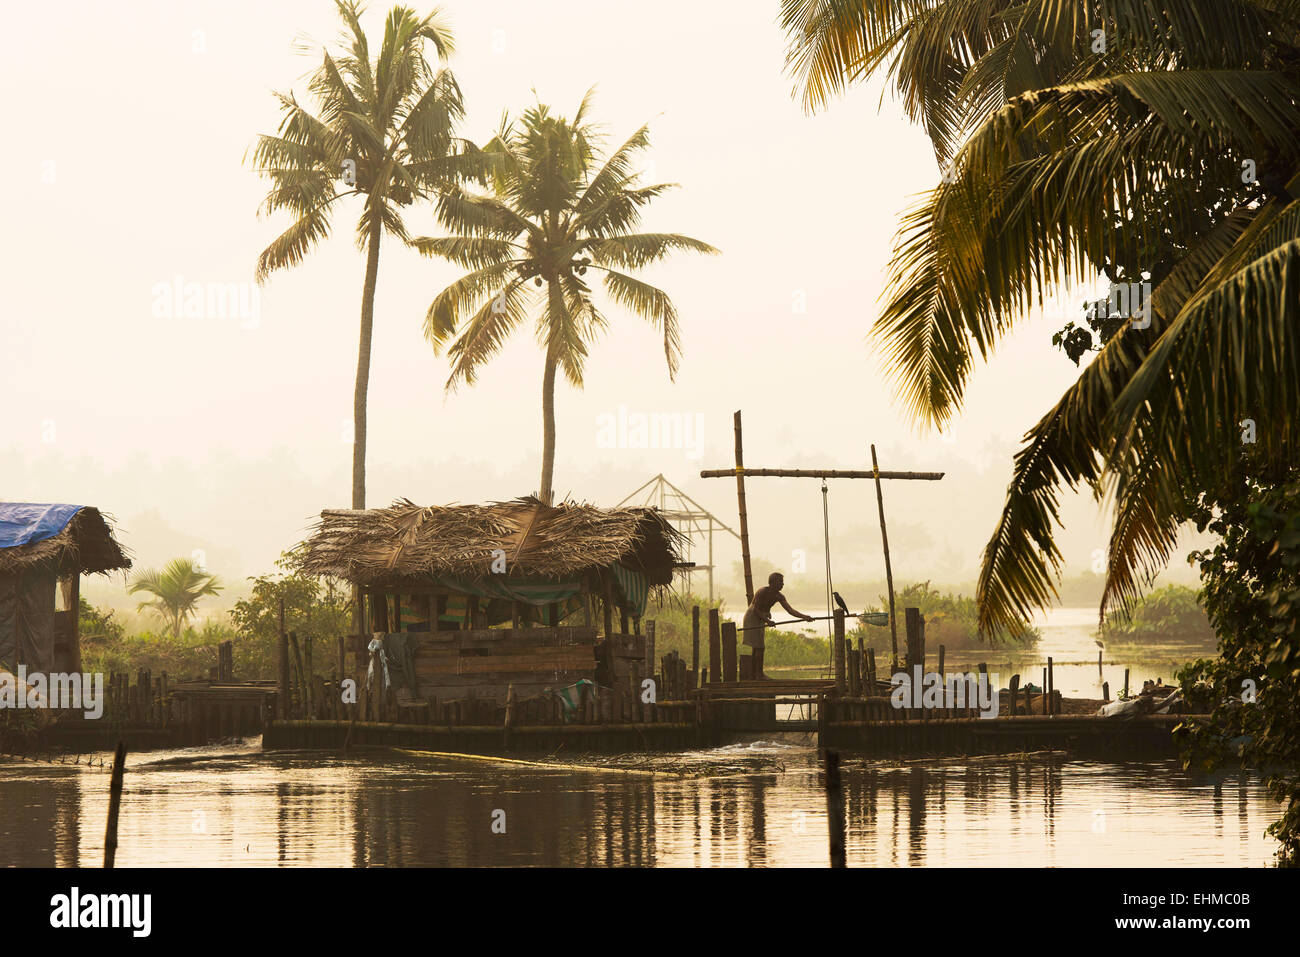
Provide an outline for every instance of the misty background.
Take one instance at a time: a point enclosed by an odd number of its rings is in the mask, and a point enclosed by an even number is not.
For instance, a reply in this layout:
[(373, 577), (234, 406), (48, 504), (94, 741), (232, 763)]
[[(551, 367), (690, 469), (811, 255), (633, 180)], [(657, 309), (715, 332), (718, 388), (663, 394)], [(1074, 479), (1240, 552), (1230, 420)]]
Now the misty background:
[[(352, 237), (360, 206), (341, 205), (330, 236), (300, 267), (275, 274), (257, 293), (255, 315), (191, 318), (165, 300), (177, 283), (252, 287), (255, 256), (287, 223), (254, 215), (267, 189), (246, 160), (256, 135), (279, 125), (273, 90), (292, 90), (309, 103), (303, 78), (339, 33), (335, 7), (323, 0), (190, 2), (79, 3), (9, 10), (12, 68), (31, 94), (9, 98), (11, 136), (0, 153), (3, 302), (0, 318), (0, 500), (91, 504), (111, 514), (138, 570), (197, 552), (228, 589), (205, 610), (225, 609), (284, 551), (305, 537), (320, 510), (349, 503), (351, 408), (364, 263)], [(699, 470), (732, 465), (732, 412), (743, 409), (747, 467), (868, 469), (874, 442), (882, 469), (945, 471), (943, 482), (886, 482), (884, 492), (895, 581), (930, 580), (970, 589), (1002, 503), (1017, 441), (1079, 374), (1050, 338), (1096, 289), (1063, 290), (973, 373), (963, 413), (948, 435), (919, 434), (896, 402), (879, 353), (865, 336), (877, 310), (899, 213), (940, 175), (927, 140), (879, 85), (855, 90), (821, 115), (807, 116), (791, 96), (776, 3), (639, 5), (481, 0), (443, 4), (458, 44), (450, 64), (464, 92), (468, 116), (461, 133), (479, 143), (537, 98), (570, 117), (588, 88), (598, 87), (592, 111), (616, 145), (649, 120), (648, 180), (682, 184), (650, 208), (644, 227), (686, 233), (721, 248), (721, 257), (678, 256), (641, 274), (670, 293), (681, 315), (683, 359), (677, 382), (669, 382), (661, 344), (650, 325), (610, 306), (611, 331), (593, 348), (584, 390), (558, 387), (556, 495), (612, 506), (659, 472), (736, 529), (735, 482), (700, 479)], [(462, 271), (386, 241), (381, 252), (369, 405), (368, 505), (382, 506), (401, 496), (423, 505), (508, 499), (535, 491), (540, 465), (542, 355), (530, 333), (518, 334), (472, 388), (444, 394), (448, 365), (420, 335), (431, 298)], [(823, 583), (822, 502), (817, 480), (753, 479), (747, 485), (752, 552), (800, 588)], [(873, 484), (830, 481), (831, 550), (836, 580), (871, 582), (884, 578)], [(1091, 573), (1108, 540), (1106, 513), (1085, 493), (1064, 503), (1066, 578)], [(620, 414), (682, 415), (692, 423), (691, 440), (675, 448), (638, 448), (635, 435), (609, 440), (608, 423)], [(735, 538), (715, 536), (719, 588), (732, 607), (743, 604)], [(106, 607), (133, 608), (121, 578), (84, 580), (85, 597)], [(430, 207), (407, 212), (411, 235), (440, 235)], [(377, 37), (387, 5), (373, 2), (362, 22)], [(1193, 583), (1193, 572), (1176, 556), (1166, 578)], [(845, 596), (860, 607), (876, 594)]]

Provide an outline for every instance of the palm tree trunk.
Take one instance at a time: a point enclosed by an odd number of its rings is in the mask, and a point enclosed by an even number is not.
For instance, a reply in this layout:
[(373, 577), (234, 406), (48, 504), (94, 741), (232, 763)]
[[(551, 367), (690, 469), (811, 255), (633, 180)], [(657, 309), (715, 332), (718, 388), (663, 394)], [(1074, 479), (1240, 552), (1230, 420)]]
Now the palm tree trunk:
[(367, 439), (367, 401), (372, 341), (373, 317), (382, 226), (382, 222), (376, 212), (370, 224), (367, 248), (367, 259), (362, 302), (360, 338), (354, 400), (354, 436), (352, 486), (352, 509), (365, 509), (365, 470)]
[(553, 496), (553, 475), (556, 433), (554, 401), (557, 361), (552, 351), (548, 350), (543, 381), (542, 405), (544, 430), (541, 478), (538, 497), (545, 504), (551, 504)]

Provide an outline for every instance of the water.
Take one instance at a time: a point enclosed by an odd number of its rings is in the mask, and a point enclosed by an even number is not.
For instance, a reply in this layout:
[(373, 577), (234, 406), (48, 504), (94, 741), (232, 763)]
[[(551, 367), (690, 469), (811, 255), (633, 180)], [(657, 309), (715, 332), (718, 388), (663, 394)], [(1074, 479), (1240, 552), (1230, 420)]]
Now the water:
[[(205, 866), (502, 866), (826, 866), (826, 818), (813, 749), (795, 737), (689, 754), (593, 759), (595, 770), (454, 760), (403, 752), (375, 752), (347, 757), (324, 753), (262, 754), (255, 740), (233, 747), (138, 754), (129, 759), (119, 830), (118, 865)], [(1279, 814), (1255, 776), (1236, 774), (1214, 778), (1184, 774), (1173, 762), (1109, 765), (1050, 757), (901, 763), (847, 759), (844, 768), (849, 865), (1118, 866), (1261, 866), (1271, 862), (1274, 843), (1262, 833)], [(98, 866), (102, 859), (109, 773), (97, 767), (0, 762), (0, 863), (9, 866)]]
[[(1095, 607), (1052, 608), (1031, 623), (1040, 630), (1040, 641), (1032, 651), (1024, 653), (1007, 646), (997, 646), (968, 651), (946, 651), (945, 671), (973, 669), (980, 662), (986, 662), (999, 687), (1007, 687), (1012, 675), (1019, 673), (1022, 687), (1029, 682), (1041, 687), (1048, 657), (1053, 657), (1053, 687), (1066, 697), (1102, 699), (1103, 682), (1108, 683), (1112, 700), (1123, 690), (1125, 668), (1130, 669), (1130, 691), (1140, 691), (1143, 681), (1161, 679), (1166, 684), (1176, 683), (1173, 674), (1183, 664), (1197, 657), (1215, 655), (1212, 647), (1196, 647), (1174, 642), (1104, 650), (1096, 645), (1097, 611)], [(826, 673), (827, 667), (816, 669), (767, 669), (776, 676), (806, 676), (813, 672)], [(932, 640), (927, 643), (927, 667), (937, 670), (939, 646)], [(825, 627), (803, 626), (803, 633), (825, 637)], [(1099, 650), (1103, 656), (1103, 669), (1099, 672), (1097, 662)]]
[[(558, 766), (560, 759), (522, 764), (451, 760), (404, 752), (263, 754), (256, 739), (238, 746), (136, 754), (129, 760), (119, 828), (118, 865), (234, 866), (503, 866), (826, 866), (828, 840), (815, 754), (807, 738), (795, 736), (689, 754), (562, 759), (567, 764), (590, 763), (590, 772)], [(1271, 863), (1275, 844), (1263, 832), (1280, 814), (1255, 775), (1187, 775), (1173, 762), (1110, 764), (1064, 760), (1060, 755), (1014, 760), (995, 758), (897, 763), (846, 759), (847, 854), (850, 865), (1025, 866), (1259, 866)], [(106, 768), (0, 761), (0, 864), (8, 866), (98, 866), (102, 861), (109, 775)], [(1191, 656), (1182, 648), (1154, 648), (1097, 669), (1094, 609), (1056, 609), (1041, 622), (1042, 640), (1033, 654), (1016, 658), (996, 649), (949, 656), (950, 669), (986, 660), (1005, 685), (1014, 671), (1037, 684), (1047, 655), (1054, 657), (1054, 683), (1068, 697), (1099, 698), (1103, 679), (1116, 695), (1130, 666), (1134, 685), (1158, 676), (1170, 683), (1175, 662)]]

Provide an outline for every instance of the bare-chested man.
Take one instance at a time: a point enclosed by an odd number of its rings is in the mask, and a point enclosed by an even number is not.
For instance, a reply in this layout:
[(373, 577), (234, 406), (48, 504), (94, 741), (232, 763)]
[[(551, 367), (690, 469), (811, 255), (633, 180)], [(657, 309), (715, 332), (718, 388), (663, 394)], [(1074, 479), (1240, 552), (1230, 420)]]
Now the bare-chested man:
[(778, 603), (794, 618), (811, 621), (811, 617), (792, 608), (782, 594), (784, 579), (782, 573), (774, 572), (769, 576), (767, 585), (758, 589), (743, 619), (743, 643), (752, 648), (752, 674), (754, 678), (766, 678), (763, 669), (765, 642), (764, 635), (766, 626), (774, 625), (770, 616), (772, 607)]

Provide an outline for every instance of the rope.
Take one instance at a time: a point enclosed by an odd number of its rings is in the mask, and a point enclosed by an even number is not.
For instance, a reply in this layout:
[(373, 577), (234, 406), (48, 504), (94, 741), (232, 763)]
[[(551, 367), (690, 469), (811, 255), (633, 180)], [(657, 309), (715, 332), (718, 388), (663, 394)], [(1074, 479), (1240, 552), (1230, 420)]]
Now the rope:
[[(824, 547), (826, 582), (826, 607), (828, 611), (832, 611), (832, 594), (833, 590), (830, 551), (829, 530), (828, 486), (823, 476), (821, 489), (823, 500), (824, 534)], [(834, 667), (834, 647), (833, 616), (827, 620), (828, 636), (828, 642), (831, 657), (828, 667), (828, 673), (833, 673)]]

